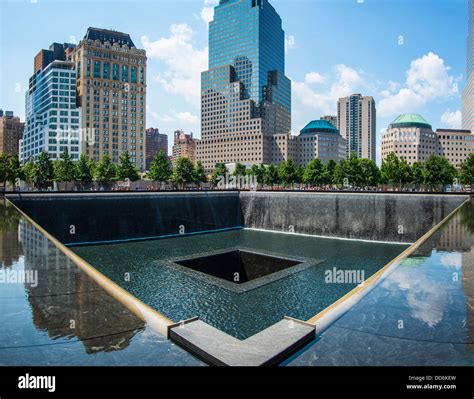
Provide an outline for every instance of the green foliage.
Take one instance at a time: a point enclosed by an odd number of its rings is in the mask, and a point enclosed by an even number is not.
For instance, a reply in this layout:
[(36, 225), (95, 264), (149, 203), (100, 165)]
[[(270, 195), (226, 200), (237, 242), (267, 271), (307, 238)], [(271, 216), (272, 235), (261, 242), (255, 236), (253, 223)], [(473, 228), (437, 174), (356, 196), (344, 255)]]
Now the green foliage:
[(82, 184), (88, 184), (93, 181), (94, 165), (94, 161), (87, 158), (85, 154), (82, 154), (79, 160), (76, 164), (76, 180)]
[(278, 169), (278, 177), (281, 182), (285, 185), (290, 185), (296, 182), (298, 179), (297, 169), (294, 164), (292, 160), (288, 160), (281, 163)]
[(326, 180), (326, 169), (324, 165), (320, 159), (316, 158), (309, 163), (306, 168), (303, 177), (303, 182), (308, 185), (317, 186), (324, 184)]
[(150, 170), (147, 177), (153, 181), (166, 182), (170, 181), (173, 173), (172, 166), (167, 155), (163, 151), (159, 151), (156, 155), (150, 167)]
[(75, 164), (72, 160), (71, 156), (69, 154), (67, 150), (60, 155), (60, 159), (54, 163), (54, 177), (57, 182), (66, 182), (66, 191), (67, 189), (67, 183), (71, 182), (76, 180), (76, 174), (77, 170)]
[(196, 183), (204, 183), (208, 181), (208, 178), (203, 165), (201, 161), (197, 161), (197, 162), (194, 169), (194, 179)]
[(327, 184), (332, 184), (334, 181), (334, 177), (336, 166), (337, 168), (337, 163), (333, 160), (329, 160), (327, 164), (326, 163), (325, 172), (324, 183)]
[(223, 176), (224, 177), (228, 172), (228, 170), (225, 164), (221, 163), (217, 163), (215, 168), (211, 176), (211, 182), (215, 185), (217, 185)]
[(273, 185), (278, 184), (280, 183), (279, 172), (279, 170), (275, 165), (271, 164), (265, 169), (264, 182), (265, 184), (273, 187)]
[(378, 167), (375, 162), (375, 161), (367, 159), (361, 158), (363, 159), (359, 159), (359, 164), (361, 172), (359, 183), (361, 187), (374, 187), (378, 185), (380, 178), (380, 171)]
[(234, 171), (233, 176), (237, 177), (240, 176), (242, 177), (246, 175), (247, 173), (247, 168), (243, 165), (239, 163), (237, 163)]
[(33, 182), (34, 179), (35, 167), (34, 161), (30, 159), (26, 162), (25, 162), (21, 168), (21, 175), (24, 180), (29, 183)]
[(462, 183), (467, 185), (474, 186), (474, 153), (471, 153), (467, 159), (463, 162), (462, 161), (460, 172), (460, 178)]
[(412, 165), (411, 170), (412, 182), (416, 185), (420, 185), (425, 184), (425, 177), (426, 173), (425, 168), (423, 163), (419, 162), (416, 162)]
[(115, 164), (113, 164), (109, 155), (105, 154), (99, 162), (97, 162), (94, 172), (94, 180), (99, 183), (106, 185), (111, 183), (116, 177), (116, 168)]
[(46, 185), (54, 180), (54, 172), (53, 163), (50, 158), (49, 154), (43, 150), (39, 155), (37, 160), (34, 165), (32, 181), (41, 188), (44, 188)]
[(431, 155), (428, 159), (425, 164), (425, 182), (432, 188), (441, 185), (452, 184), (457, 175), (457, 172), (454, 166), (452, 166), (446, 158), (434, 155)]
[(189, 183), (195, 182), (195, 174), (194, 165), (192, 161), (188, 158), (184, 157), (180, 157), (176, 162), (176, 166), (173, 172), (172, 181), (177, 184), (183, 186)]
[(123, 151), (119, 158), (119, 164), (116, 169), (116, 175), (119, 181), (123, 181), (128, 180), (133, 182), (139, 180), (140, 176), (139, 170), (133, 161), (132, 162), (128, 151)]
[(264, 184), (265, 180), (265, 171), (266, 169), (264, 165), (262, 164), (259, 165), (255, 164), (251, 166), (250, 172), (251, 174), (256, 177), (257, 183), (260, 184)]
[(385, 160), (382, 161), (381, 174), (381, 182), (388, 183), (393, 185), (397, 184), (401, 187), (405, 184), (409, 183), (413, 181), (412, 171), (408, 162), (404, 159), (399, 159), (394, 153), (390, 153)]

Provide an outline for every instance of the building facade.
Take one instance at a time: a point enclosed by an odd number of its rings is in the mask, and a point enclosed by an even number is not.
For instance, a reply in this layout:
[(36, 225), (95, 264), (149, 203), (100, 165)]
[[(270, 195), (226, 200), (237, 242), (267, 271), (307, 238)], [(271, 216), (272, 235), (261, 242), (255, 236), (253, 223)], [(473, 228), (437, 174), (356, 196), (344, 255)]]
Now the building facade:
[(470, 154), (474, 152), (474, 134), (469, 130), (445, 129), (436, 129), (436, 134), (438, 142), (438, 155), (446, 157), (452, 165), (458, 168), (460, 167), (462, 162), (467, 159)]
[(339, 99), (338, 104), (337, 127), (340, 133), (346, 141), (346, 156), (349, 157), (351, 153), (356, 153), (359, 158), (366, 158), (376, 161), (376, 105), (372, 96), (363, 96), (360, 94), (355, 94)]
[(160, 151), (167, 155), (168, 155), (168, 136), (159, 132), (159, 129), (155, 128), (150, 128), (146, 130), (146, 169), (149, 170), (152, 162), (156, 156)]
[(182, 130), (178, 130), (174, 132), (174, 144), (172, 150), (172, 155), (171, 160), (173, 165), (176, 165), (177, 160), (180, 158), (188, 158), (194, 163), (196, 160), (196, 140), (194, 139), (192, 134), (185, 134)]
[(58, 159), (64, 151), (68, 151), (73, 160), (78, 160), (82, 152), (81, 144), (83, 137), (81, 126), (81, 108), (77, 105), (76, 96), (77, 78), (74, 64), (65, 60), (67, 52), (73, 47), (68, 44), (63, 45), (53, 44), (54, 51), (43, 50), (35, 57), (34, 68), (34, 73), (29, 80), (29, 87), (25, 97), (25, 125), (23, 137), (19, 144), (20, 161), (25, 162), (29, 159), (36, 159), (42, 151), (47, 152), (53, 160)]
[(291, 82), (285, 75), (285, 37), (281, 19), (268, 0), (220, 0), (219, 5), (215, 7), (214, 19), (209, 26), (209, 70), (202, 73), (201, 88), (201, 139), (197, 144), (197, 159), (201, 160), (206, 170), (212, 170), (217, 163), (268, 164), (273, 161), (274, 135), (288, 134), (291, 129)]
[(468, 0), (468, 29), (467, 46), (466, 69), (466, 80), (467, 78), (466, 86), (463, 93), (462, 104), (462, 129), (467, 130), (474, 131), (474, 0)]
[(24, 123), (20, 121), (20, 118), (14, 115), (12, 111), (4, 111), (0, 109), (0, 153), (6, 153), (11, 155), (15, 155), (19, 156), (19, 143), (23, 136), (24, 127)]
[(105, 153), (110, 156), (113, 162), (117, 163), (122, 152), (128, 151), (132, 160), (140, 169), (144, 170), (146, 165), (146, 133), (146, 71), (147, 59), (145, 50), (137, 49), (134, 43), (128, 34), (111, 30), (89, 28), (85, 36), (71, 54), (69, 58), (74, 64), (77, 71), (77, 97), (78, 103), (82, 108), (82, 125), (87, 133), (87, 140), (83, 140), (83, 151), (89, 158), (100, 160)]
[(411, 166), (416, 162), (424, 162), (432, 155), (437, 155), (446, 157), (453, 166), (458, 167), (474, 150), (474, 134), (466, 130), (444, 129), (439, 129), (434, 132), (431, 125), (421, 116), (416, 114), (404, 114), (395, 119), (384, 134), (382, 136), (382, 159), (384, 159), (391, 153), (395, 154), (401, 159), (405, 159)]
[(302, 129), (298, 138), (298, 145), (299, 149), (298, 164), (305, 166), (316, 158), (326, 163), (331, 160), (338, 162), (346, 158), (346, 141), (339, 133), (336, 127), (326, 120), (313, 120), (306, 127)]

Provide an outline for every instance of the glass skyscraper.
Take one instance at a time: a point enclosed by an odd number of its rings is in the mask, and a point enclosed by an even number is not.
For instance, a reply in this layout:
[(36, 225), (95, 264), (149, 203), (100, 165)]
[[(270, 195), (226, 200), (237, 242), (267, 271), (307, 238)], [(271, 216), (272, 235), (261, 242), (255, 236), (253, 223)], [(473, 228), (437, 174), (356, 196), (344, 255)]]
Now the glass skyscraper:
[[(81, 110), (76, 103), (76, 73), (74, 64), (60, 59), (53, 55), (49, 58), (44, 56), (49, 51), (42, 50), (35, 59), (35, 72), (29, 81), (29, 88), (25, 96), (25, 128), (23, 138), (20, 142), (20, 159), (23, 163), (29, 159), (36, 159), (42, 151), (47, 152), (53, 160), (58, 159), (63, 152), (67, 151), (75, 161), (81, 156), (82, 131), (81, 126)], [(64, 48), (57, 44), (52, 44), (57, 47)], [(60, 58), (65, 58), (63, 54)]]
[(465, 89), (464, 88), (463, 98), (462, 119), (463, 129), (474, 131), (474, 0), (468, 0), (468, 35), (467, 39), (466, 76), (467, 81)]
[(282, 28), (282, 20), (268, 0), (221, 0), (215, 8), (214, 19), (209, 26), (209, 70), (202, 73), (202, 139), (198, 144), (197, 155), (207, 169), (212, 169), (216, 163), (233, 163), (238, 162), (246, 164), (272, 163), (272, 137), (277, 134), (288, 134), (291, 129), (291, 82), (285, 75), (285, 34)]

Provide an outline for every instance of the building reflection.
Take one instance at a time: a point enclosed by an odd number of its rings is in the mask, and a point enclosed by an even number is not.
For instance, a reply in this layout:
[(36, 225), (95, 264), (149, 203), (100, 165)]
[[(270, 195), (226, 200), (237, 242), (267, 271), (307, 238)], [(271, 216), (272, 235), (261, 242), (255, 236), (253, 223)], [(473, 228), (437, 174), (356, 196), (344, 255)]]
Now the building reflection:
[(24, 252), (24, 265), (25, 271), (38, 270), (38, 285), (34, 287), (25, 284), (25, 289), (28, 295), (28, 300), (31, 306), (33, 323), (38, 329), (45, 332), (53, 339), (59, 339), (63, 338), (72, 339), (76, 337), (82, 341), (87, 354), (92, 354), (122, 350), (128, 347), (135, 334), (144, 327), (144, 323), (127, 310), (116, 300), (103, 291), (96, 283), (89, 278), (68, 258), (29, 223), (21, 219), (18, 226), (19, 231), (18, 235)]
[(19, 259), (23, 254), (22, 247), (19, 239), (18, 228), (20, 216), (14, 207), (0, 200), (0, 260), (2, 268), (10, 267), (19, 260)]

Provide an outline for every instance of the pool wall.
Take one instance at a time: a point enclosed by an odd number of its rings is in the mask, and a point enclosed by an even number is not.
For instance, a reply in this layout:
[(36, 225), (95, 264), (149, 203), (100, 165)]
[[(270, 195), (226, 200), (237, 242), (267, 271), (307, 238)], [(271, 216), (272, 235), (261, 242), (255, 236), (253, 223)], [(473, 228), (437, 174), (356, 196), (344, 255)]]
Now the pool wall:
[(66, 244), (81, 244), (132, 240), (200, 233), (230, 229), (241, 228), (243, 223), (239, 205), (239, 192), (214, 193), (210, 194), (203, 192), (189, 193), (161, 193), (157, 194), (145, 193), (115, 194), (58, 194), (20, 195), (8, 196), (12, 202), (60, 241)]
[(414, 242), (465, 201), (469, 197), (465, 195), (392, 194), (276, 192), (237, 192), (132, 193), (54, 194), (16, 194), (7, 196), (12, 202), (60, 241), (70, 245), (113, 242), (174, 236), (182, 234), (195, 234), (241, 228), (248, 228), (300, 234), (391, 242)]
[(322, 193), (306, 193), (242, 192), (239, 197), (245, 226), (249, 228), (311, 235), (390, 242), (414, 242), (464, 202), (469, 196), (455, 195), (390, 194), (376, 193), (372, 194)]

